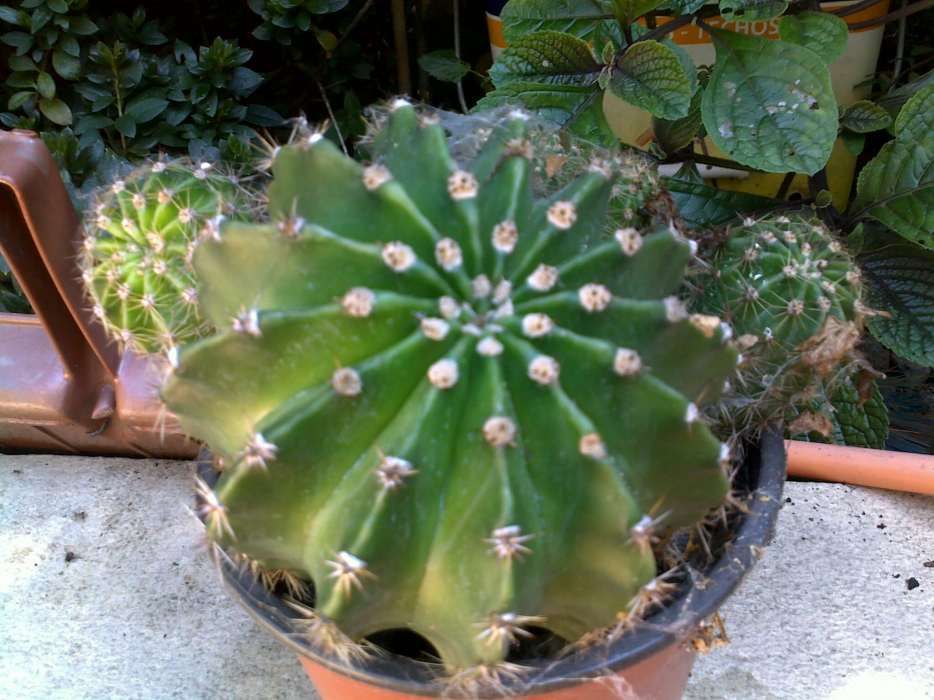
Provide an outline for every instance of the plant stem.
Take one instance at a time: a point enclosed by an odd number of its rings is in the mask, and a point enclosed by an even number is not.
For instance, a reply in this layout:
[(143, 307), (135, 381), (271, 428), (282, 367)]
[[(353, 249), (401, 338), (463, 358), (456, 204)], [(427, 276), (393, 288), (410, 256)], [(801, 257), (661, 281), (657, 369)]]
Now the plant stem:
[(785, 175), (776, 194), (776, 199), (783, 200), (786, 198), (788, 191), (796, 175), (794, 172), (787, 172)]
[[(460, 27), (459, 20), (459, 4), (458, 0), (454, 0), (453, 5), (453, 14), (454, 48), (455, 56), (459, 61), (461, 57)], [(459, 79), (456, 84), (458, 98), (463, 114), (469, 111), (467, 106), (464, 92), (462, 79)]]
[(366, 1), (353, 18), (345, 30), (337, 40), (333, 49), (335, 49), (343, 42), (362, 19), (363, 17), (373, 4), (374, 0), (366, 0)]
[(695, 152), (691, 152), (686, 156), (675, 154), (661, 162), (667, 163), (674, 162), (680, 162), (684, 160), (692, 160), (702, 164), (716, 166), (736, 170), (741, 170), (749, 172), (762, 172), (750, 167), (730, 160)]
[(392, 0), (392, 23), (394, 39), (394, 44), (397, 60), (397, 75), (399, 94), (410, 95), (412, 87), (407, 38), (405, 11), (405, 0)]
[[(120, 81), (119, 74), (115, 61), (110, 62), (112, 72), (114, 77), (114, 91), (118, 118), (123, 116), (122, 99), (120, 88)], [(121, 147), (124, 154), (126, 153), (126, 142), (124, 134), (118, 129), (118, 132), (120, 136)]]
[(914, 3), (903, 7), (882, 17), (855, 23), (849, 26), (849, 31), (871, 28), (883, 25), (887, 23), (928, 9), (934, 5), (934, 0), (923, 0), (920, 2)]
[(320, 92), (331, 122), (333, 124), (344, 154), (349, 157), (349, 153), (346, 145), (338, 122), (332, 108), (324, 87), (317, 76), (318, 75), (312, 74), (312, 77), (316, 84)]
[[(905, 39), (907, 30), (907, 17), (902, 17), (899, 19), (898, 32), (898, 36), (896, 54), (893, 69), (892, 85), (896, 87), (902, 71), (904, 60)], [(902, 0), (902, 7), (905, 7), (905, 0)]]

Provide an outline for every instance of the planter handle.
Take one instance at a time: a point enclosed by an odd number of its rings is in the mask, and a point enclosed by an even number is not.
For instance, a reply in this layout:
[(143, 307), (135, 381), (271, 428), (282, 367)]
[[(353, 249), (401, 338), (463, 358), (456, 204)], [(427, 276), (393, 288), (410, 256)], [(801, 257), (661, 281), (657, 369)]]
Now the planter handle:
[(124, 353), (106, 337), (103, 327), (93, 318), (82, 287), (77, 262), (82, 240), (81, 223), (60, 177), (56, 163), (38, 135), (28, 130), (0, 131), (0, 249), (37, 315), (0, 314), (0, 391), (0, 447), (10, 449), (190, 457), (196, 453), (192, 443), (170, 430), (163, 441), (162, 410), (155, 387), (159, 384), (159, 364)]

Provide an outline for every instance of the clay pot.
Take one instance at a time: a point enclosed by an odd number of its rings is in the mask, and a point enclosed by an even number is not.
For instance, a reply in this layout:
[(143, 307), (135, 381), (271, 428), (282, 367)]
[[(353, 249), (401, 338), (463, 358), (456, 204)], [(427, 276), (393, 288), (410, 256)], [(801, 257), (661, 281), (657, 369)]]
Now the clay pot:
[[(762, 547), (769, 543), (780, 506), (785, 474), (785, 450), (779, 431), (764, 434), (758, 449), (750, 450), (734, 485), (745, 495), (746, 510), (732, 522), (732, 537), (717, 559), (703, 573), (704, 588), (686, 585), (670, 603), (620, 640), (559, 659), (522, 660), (533, 668), (518, 680), (505, 682), (508, 695), (541, 700), (676, 700), (682, 696), (695, 658), (690, 641), (703, 621), (716, 612), (762, 553)], [(390, 653), (375, 656), (348, 666), (296, 634), (291, 621), (296, 613), (279, 598), (265, 589), (254, 577), (215, 549), (214, 556), (228, 591), (258, 623), (295, 651), (323, 700), (401, 700), (438, 697), (439, 691), (426, 664)], [(200, 464), (202, 479), (213, 476), (209, 459)]]

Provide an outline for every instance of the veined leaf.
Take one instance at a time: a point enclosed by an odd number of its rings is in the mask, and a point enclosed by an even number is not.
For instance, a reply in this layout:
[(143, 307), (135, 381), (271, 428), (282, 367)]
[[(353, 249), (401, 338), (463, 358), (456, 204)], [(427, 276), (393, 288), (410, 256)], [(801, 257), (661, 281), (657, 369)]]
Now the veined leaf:
[(934, 135), (919, 142), (914, 142), (898, 138), (885, 144), (876, 157), (865, 166), (859, 176), (857, 184), (857, 198), (854, 204), (854, 218), (870, 217), (884, 224), (906, 239), (934, 250)]
[(511, 0), (503, 8), (501, 14), (504, 35), (507, 42), (511, 44), (522, 37), (538, 31), (549, 30), (567, 33), (582, 39), (589, 39), (602, 26), (612, 34), (618, 32), (618, 26), (613, 14), (613, 0)]
[(447, 82), (456, 82), (462, 79), (470, 70), (469, 64), (455, 56), (454, 52), (450, 50), (440, 50), (425, 54), (419, 57), (418, 61), (421, 68), (434, 78)]
[(934, 84), (922, 88), (906, 102), (900, 111), (895, 121), (894, 130), (896, 138), (907, 141), (926, 141), (934, 143)]
[(679, 177), (667, 177), (661, 179), (677, 205), (679, 215), (692, 228), (703, 228), (719, 226), (735, 219), (740, 213), (765, 212), (783, 203), (779, 201), (747, 193), (721, 190), (696, 182), (692, 182)]
[(788, 3), (784, 0), (720, 0), (719, 7), (721, 16), (728, 21), (740, 20), (749, 21), (769, 19), (782, 15), (788, 7)]
[(618, 144), (618, 140), (610, 128), (604, 115), (602, 101), (603, 94), (596, 85), (587, 87), (568, 85), (511, 82), (489, 93), (477, 103), (475, 109), (479, 110), (519, 103), (542, 118), (565, 128), (591, 142), (606, 146)]
[(614, 67), (610, 83), (610, 90), (622, 99), (649, 112), (654, 116), (665, 119), (676, 119), (687, 116), (693, 92), (691, 79), (675, 52), (670, 48), (656, 41), (649, 40), (635, 43), (625, 53)]
[(846, 109), (840, 120), (841, 126), (850, 131), (861, 134), (875, 131), (887, 128), (893, 122), (889, 113), (881, 107), (868, 100), (860, 100)]
[(807, 11), (782, 17), (779, 23), (779, 31), (781, 40), (811, 49), (829, 64), (833, 62), (842, 55), (847, 45), (848, 35), (847, 23), (841, 18), (829, 13)]
[(691, 143), (702, 127), (701, 104), (703, 92), (699, 90), (694, 95), (691, 101), (688, 114), (684, 117), (674, 120), (668, 120), (653, 118), (653, 130), (657, 141), (668, 155), (677, 151)]
[(868, 321), (869, 329), (876, 338), (895, 353), (911, 361), (934, 368), (934, 253), (894, 238), (891, 241), (858, 257), (867, 288), (867, 302), (870, 307), (888, 313), (891, 317), (873, 316)]
[(827, 66), (814, 51), (790, 43), (746, 36), (722, 30), (714, 30), (717, 60), (702, 101), (703, 120), (709, 135), (717, 146), (738, 162), (768, 172), (800, 172), (812, 174), (824, 166), (829, 158), (837, 133), (838, 111)]
[(553, 31), (540, 31), (521, 38), (504, 51), (490, 70), (490, 77), (497, 88), (502, 87), (507, 83), (513, 81), (573, 85), (589, 85), (596, 81), (601, 66), (594, 57), (587, 43), (573, 36)]

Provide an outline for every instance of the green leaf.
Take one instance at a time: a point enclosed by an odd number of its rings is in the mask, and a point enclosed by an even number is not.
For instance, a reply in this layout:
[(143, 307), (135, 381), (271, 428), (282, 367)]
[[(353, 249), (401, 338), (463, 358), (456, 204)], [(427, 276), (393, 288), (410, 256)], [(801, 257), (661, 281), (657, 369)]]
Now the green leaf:
[(720, 0), (719, 7), (721, 16), (728, 21), (734, 21), (739, 20), (750, 21), (770, 19), (782, 15), (788, 7), (788, 3), (783, 0)]
[(799, 172), (814, 174), (827, 163), (837, 134), (838, 111), (827, 66), (818, 55), (808, 49), (781, 41), (756, 38), (714, 29), (717, 60), (702, 102), (703, 120), (709, 136), (717, 146), (738, 162), (768, 172)]
[(570, 35), (552, 31), (541, 31), (522, 37), (504, 51), (490, 70), (490, 77), (497, 88), (514, 81), (523, 82), (575, 85), (593, 84), (602, 67), (595, 59), (587, 43)]
[(665, 0), (614, 0), (614, 6), (617, 19), (622, 23), (630, 24), (636, 21), (640, 17), (651, 11), (660, 5)]
[(168, 106), (168, 101), (164, 99), (153, 97), (146, 97), (132, 100), (127, 104), (125, 114), (130, 116), (136, 124), (140, 124), (149, 122), (163, 112)]
[(866, 400), (862, 401), (858, 390), (851, 381), (847, 380), (840, 385), (831, 397), (831, 403), (834, 409), (832, 421), (844, 444), (850, 446), (883, 449), (888, 435), (889, 425), (888, 411), (876, 384), (872, 382), (871, 392)]
[(511, 105), (519, 103), (545, 120), (556, 124), (589, 141), (610, 147), (619, 143), (605, 119), (602, 104), (603, 93), (594, 86), (587, 87), (583, 86), (514, 82), (490, 92), (478, 102), (474, 109), (479, 110)]
[(887, 110), (894, 119), (898, 114), (905, 102), (922, 89), (930, 85), (934, 85), (934, 68), (918, 78), (891, 91), (877, 100), (877, 104)]
[(447, 82), (456, 82), (462, 79), (470, 70), (470, 65), (455, 56), (452, 50), (440, 50), (421, 55), (418, 60), (420, 67), (433, 77), (439, 80)]
[(873, 316), (868, 321), (869, 329), (876, 338), (895, 353), (913, 362), (934, 368), (934, 253), (890, 236), (892, 241), (858, 257), (866, 284), (868, 307), (888, 313), (891, 317)]
[(70, 31), (75, 34), (85, 36), (94, 34), (99, 30), (98, 26), (86, 16), (82, 16), (78, 17), (72, 17), (70, 20)]
[(21, 91), (13, 94), (8, 100), (7, 107), (9, 110), (14, 111), (18, 109), (37, 93), (30, 91)]
[(611, 0), (511, 0), (502, 9), (501, 16), (505, 40), (510, 44), (529, 34), (544, 30), (548, 30), (566, 33), (582, 39), (588, 39), (601, 27), (611, 35), (618, 33), (618, 27), (613, 14), (613, 5)]
[(0, 21), (18, 26), (22, 26), (20, 19), (18, 10), (8, 6), (0, 6)]
[(701, 8), (706, 2), (706, 0), (669, 0), (658, 7), (660, 9), (666, 11), (675, 16), (679, 15), (692, 14)]
[(315, 36), (318, 42), (325, 51), (330, 52), (337, 48), (338, 42), (337, 36), (332, 32), (315, 28), (314, 31)]
[(921, 89), (904, 104), (895, 120), (894, 131), (897, 139), (909, 141), (926, 141), (933, 144), (934, 130), (934, 85), (927, 85)]
[(649, 112), (656, 117), (667, 119), (676, 119), (687, 116), (692, 99), (692, 84), (680, 60), (672, 49), (658, 42), (649, 40), (635, 43), (625, 53), (614, 68), (610, 83), (611, 91), (625, 101)]
[(55, 70), (61, 77), (67, 80), (75, 80), (80, 76), (81, 68), (81, 62), (61, 49), (56, 49), (52, 55), (52, 63)]
[(248, 123), (258, 126), (271, 127), (281, 126), (285, 120), (280, 114), (270, 108), (263, 105), (249, 105), (244, 120)]
[(33, 36), (24, 32), (14, 31), (0, 35), (0, 41), (17, 49), (21, 56), (33, 45)]
[(848, 40), (848, 24), (838, 16), (824, 12), (805, 11), (798, 14), (782, 17), (779, 23), (779, 31), (781, 40), (811, 49), (829, 64), (833, 62), (843, 54)]
[(239, 98), (247, 97), (255, 91), (264, 80), (262, 75), (246, 67), (240, 66), (233, 70), (229, 84), (229, 89)]
[(31, 72), (15, 72), (10, 75), (5, 84), (11, 87), (16, 88), (31, 89), (36, 87), (36, 80), (35, 75)]
[(137, 130), (135, 121), (131, 115), (126, 113), (114, 121), (114, 126), (120, 133), (129, 138), (135, 137)]
[(686, 116), (675, 120), (668, 120), (653, 118), (653, 130), (657, 141), (661, 146), (666, 154), (671, 154), (689, 145), (702, 128), (701, 105), (703, 90), (698, 90), (691, 100), (689, 111)]
[(55, 97), (56, 87), (55, 82), (51, 75), (46, 72), (42, 71), (38, 75), (36, 81), (36, 86), (40, 95), (45, 98), (50, 100)]
[(37, 71), (38, 68), (34, 61), (30, 58), (25, 56), (18, 56), (14, 55), (9, 58), (8, 64), (13, 71)]
[(699, 229), (720, 226), (733, 220), (741, 213), (764, 212), (779, 206), (782, 202), (772, 199), (751, 194), (718, 189), (699, 183), (686, 180), (680, 177), (667, 177), (661, 179), (677, 205), (679, 214), (690, 227)]
[(899, 137), (885, 144), (874, 159), (865, 166), (859, 176), (853, 218), (871, 217), (884, 224), (906, 239), (934, 250), (934, 134), (919, 142), (907, 142)]
[(67, 0), (46, 0), (46, 4), (48, 8), (55, 12), (59, 14), (66, 14), (69, 8)]
[(850, 131), (860, 134), (868, 133), (887, 128), (893, 122), (889, 112), (868, 100), (861, 100), (846, 108), (840, 120), (841, 126)]
[(861, 133), (857, 133), (852, 131), (845, 131), (841, 134), (841, 138), (848, 152), (854, 156), (859, 156), (863, 151), (865, 144), (865, 135)]
[(66, 103), (58, 98), (51, 99), (41, 98), (38, 104), (40, 110), (43, 115), (52, 122), (61, 126), (69, 126), (72, 122), (72, 112)]

